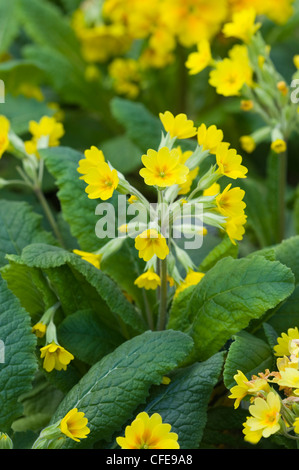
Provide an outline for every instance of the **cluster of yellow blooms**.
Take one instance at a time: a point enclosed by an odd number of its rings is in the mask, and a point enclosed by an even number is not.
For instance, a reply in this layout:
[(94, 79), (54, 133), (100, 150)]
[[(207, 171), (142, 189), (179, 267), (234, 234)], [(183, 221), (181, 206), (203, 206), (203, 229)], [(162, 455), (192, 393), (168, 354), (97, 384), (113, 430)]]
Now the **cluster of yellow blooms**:
[[(174, 61), (176, 56), (176, 47), (190, 48), (204, 41), (211, 41), (221, 30), (223, 24), (230, 20), (233, 14), (253, 7), (261, 15), (265, 15), (277, 23), (285, 23), (293, 13), (292, 0), (270, 0), (263, 2), (244, 0), (154, 0), (150, 1), (144, 0), (85, 0), (75, 12), (72, 19), (72, 25), (80, 42), (83, 56), (88, 63), (93, 65), (110, 62), (110, 72), (118, 92), (136, 96), (141, 74), (149, 68), (162, 68)], [(134, 48), (134, 60), (130, 54)], [(135, 86), (130, 87), (131, 80)]]
[(277, 344), (274, 348), (275, 355), (278, 356), (276, 363), (277, 367), (277, 371), (271, 371), (267, 370), (263, 373), (259, 373), (258, 376), (252, 376), (250, 380), (240, 371), (234, 376), (237, 385), (231, 388), (229, 398), (235, 399), (234, 407), (237, 409), (243, 399), (249, 398), (251, 403), (248, 409), (250, 416), (245, 420), (243, 432), (245, 436), (245, 440), (253, 444), (257, 444), (262, 437), (267, 438), (274, 434), (279, 434), (289, 438), (299, 440), (299, 332), (297, 327), (288, 329), (287, 333), (283, 333), (277, 340)]
[[(224, 37), (240, 40), (242, 44), (235, 44), (228, 53), (228, 57), (218, 61), (212, 57), (211, 46), (209, 40), (203, 40), (197, 44), (197, 52), (193, 52), (189, 55), (186, 65), (191, 75), (197, 74), (208, 67), (212, 69), (209, 76), (209, 84), (215, 88), (217, 93), (226, 97), (237, 96), (241, 98), (241, 110), (246, 111), (253, 111), (260, 115), (265, 122), (265, 126), (257, 130), (251, 135), (241, 136), (240, 142), (243, 149), (248, 153), (252, 153), (258, 144), (264, 141), (270, 141), (273, 152), (280, 154), (285, 152), (287, 148), (286, 142), (293, 131), (298, 130), (299, 122), (298, 106), (292, 102), (290, 90), (283, 77), (279, 74), (270, 58), (270, 48), (264, 41), (260, 33), (261, 23), (256, 23), (256, 15), (262, 13), (261, 6), (254, 2), (243, 2), (249, 4), (247, 9), (242, 9), (233, 13), (231, 21), (226, 23), (222, 30)], [(282, 23), (289, 14), (290, 8), (282, 8), (283, 2), (265, 2), (269, 7), (271, 3), (274, 12), (280, 12)], [(298, 56), (294, 56), (295, 68), (299, 68)], [(294, 73), (293, 79), (298, 78), (298, 72)]]
[[(179, 449), (178, 435), (171, 431), (171, 425), (162, 422), (162, 418), (157, 412), (150, 416), (145, 412), (140, 412), (130, 425), (126, 426), (124, 437), (120, 436), (115, 439), (121, 449)], [(59, 448), (64, 444), (65, 436), (77, 442), (88, 437), (91, 431), (87, 425), (88, 421), (83, 412), (79, 412), (77, 408), (73, 408), (60, 420), (54, 424), (44, 428), (33, 445), (32, 449), (49, 448)], [(1, 434), (0, 439), (10, 440), (6, 434)], [(0, 448), (7, 448), (4, 446), (0, 446)]]
[[(223, 142), (223, 132), (214, 125), (207, 128), (205, 124), (195, 127), (194, 122), (184, 114), (174, 115), (168, 111), (159, 114), (164, 130), (158, 150), (150, 149), (141, 158), (143, 164), (140, 173), (146, 185), (156, 188), (159, 208), (166, 204), (168, 214), (178, 208), (195, 207), (198, 202), (203, 206), (203, 222), (226, 231), (233, 244), (238, 240), (242, 240), (246, 221), (244, 197), (244, 190), (228, 184), (222, 192), (218, 180), (224, 176), (233, 179), (246, 178), (247, 168), (242, 165), (242, 158), (235, 149), (231, 148), (229, 143)], [(187, 253), (176, 244), (171, 235), (163, 233), (163, 222), (157, 217), (152, 217), (147, 227), (141, 224), (135, 232), (135, 226), (132, 234), (130, 223), (118, 228), (123, 237), (116, 240), (112, 239), (98, 251), (94, 253), (87, 253), (75, 249), (75, 253), (99, 268), (103, 259), (118, 249), (125, 238), (131, 235), (135, 240), (135, 246), (140, 257), (146, 262), (145, 272), (135, 280), (137, 286), (155, 290), (162, 283), (158, 267), (158, 260), (167, 260), (167, 277), (171, 286), (175, 285), (178, 294), (184, 288), (198, 283), (203, 278), (203, 273), (198, 273)], [(149, 201), (134, 187), (106, 160), (102, 151), (94, 146), (85, 151), (85, 158), (80, 160), (78, 170), (87, 186), (85, 190), (89, 198), (107, 200), (116, 192), (130, 196), (127, 203), (149, 209)], [(198, 140), (194, 151), (183, 151), (180, 146), (175, 146), (176, 139), (190, 139), (194, 137)], [(172, 246), (176, 256), (186, 271), (186, 279), (182, 279), (173, 261)], [(200, 167), (203, 161), (210, 155), (216, 160), (209, 170), (201, 174)], [(201, 226), (201, 235), (207, 234), (207, 230)]]

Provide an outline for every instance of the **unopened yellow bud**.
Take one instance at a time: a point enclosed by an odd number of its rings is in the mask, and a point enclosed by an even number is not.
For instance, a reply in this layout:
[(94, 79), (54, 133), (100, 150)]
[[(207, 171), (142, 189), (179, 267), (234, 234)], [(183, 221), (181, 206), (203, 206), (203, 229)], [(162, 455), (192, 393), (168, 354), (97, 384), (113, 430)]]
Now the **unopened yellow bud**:
[(294, 64), (297, 69), (299, 69), (299, 54), (297, 55), (295, 55), (293, 59)]
[(253, 101), (251, 100), (242, 100), (241, 103), (241, 109), (244, 111), (249, 111), (253, 109), (254, 105)]
[(271, 144), (271, 148), (275, 153), (279, 154), (283, 153), (287, 150), (287, 146), (286, 142), (282, 139), (277, 139)]
[(288, 93), (288, 89), (287, 85), (284, 81), (280, 81), (277, 85), (277, 89), (281, 92), (283, 96), (286, 96)]
[(246, 151), (247, 153), (251, 153), (255, 150), (256, 146), (254, 139), (250, 136), (245, 135), (247, 136), (242, 136), (240, 139), (240, 143), (242, 147), (242, 149)]

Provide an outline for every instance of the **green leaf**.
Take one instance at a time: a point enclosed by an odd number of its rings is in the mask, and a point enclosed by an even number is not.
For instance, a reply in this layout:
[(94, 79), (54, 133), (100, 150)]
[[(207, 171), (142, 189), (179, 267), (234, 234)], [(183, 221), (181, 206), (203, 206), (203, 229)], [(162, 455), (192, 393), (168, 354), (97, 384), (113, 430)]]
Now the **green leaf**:
[[(26, 247), (23, 251), (20, 262), (30, 267), (39, 268), (48, 273), (50, 269), (68, 266), (75, 273), (77, 273), (79, 282), (81, 275), (89, 285), (93, 287), (101, 298), (105, 301), (111, 312), (107, 313), (110, 318), (110, 322), (117, 328), (119, 320), (123, 322), (133, 330), (131, 331), (140, 333), (146, 329), (145, 324), (132, 304), (126, 298), (117, 284), (100, 270), (95, 267), (74, 254), (57, 247), (41, 244), (37, 244)], [(99, 315), (105, 314), (104, 318), (106, 318), (105, 312), (99, 311)], [(112, 311), (116, 316), (111, 315)], [(63, 287), (67, 288), (65, 284)]]
[[(163, 377), (179, 366), (190, 352), (192, 347), (192, 339), (183, 333), (170, 331), (154, 332), (148, 331), (124, 343), (113, 352), (94, 365), (73, 389), (68, 393), (52, 418), (53, 423), (63, 418), (69, 410), (75, 407), (86, 414), (91, 432), (86, 443), (90, 447), (96, 441), (103, 440), (109, 443), (114, 433), (119, 432), (128, 420), (133, 420), (136, 408), (146, 401), (151, 385), (157, 385), (161, 383)], [(69, 447), (79, 446), (73, 441), (65, 444)], [(80, 446), (85, 446), (83, 441)]]
[(58, 335), (59, 339), (66, 349), (76, 356), (75, 357), (91, 365), (99, 361), (102, 357), (111, 352), (125, 340), (121, 335), (107, 327), (99, 318), (95, 312), (88, 310), (76, 312), (64, 319), (60, 325), (59, 324)]
[(28, 133), (29, 121), (32, 120), (39, 121), (44, 115), (51, 116), (53, 115), (53, 110), (50, 109), (45, 102), (40, 102), (33, 98), (28, 98), (21, 95), (17, 96), (13, 96), (9, 93), (6, 93), (5, 99), (5, 103), (1, 105), (1, 114), (3, 114), (11, 121), (11, 126), (15, 133), (19, 135)]
[(57, 299), (54, 293), (49, 286), (48, 282), (39, 269), (35, 268), (30, 268), (26, 265), (22, 265), (14, 261), (14, 256), (10, 254), (7, 258), (10, 264), (6, 264), (1, 270), (1, 275), (6, 281), (9, 288), (20, 301), (21, 304), (29, 314), (33, 317), (33, 321), (38, 321), (42, 314), (49, 308), (56, 303)]
[(15, 254), (20, 255), (24, 247), (31, 243), (36, 243), (43, 242), (55, 245), (55, 240), (53, 236), (42, 228), (42, 217), (34, 212), (33, 211), (30, 205), (24, 202), (1, 200), (0, 209), (0, 266), (2, 266), (8, 262), (5, 258), (6, 254)]
[(122, 98), (117, 97), (112, 99), (111, 104), (111, 110), (112, 114), (119, 123), (123, 125), (129, 138), (140, 148), (142, 152), (146, 152), (150, 148), (154, 149), (158, 148), (162, 134), (162, 125), (160, 121), (147, 110), (143, 104), (130, 101)]
[(248, 218), (247, 224), (247, 228), (253, 231), (258, 242), (262, 247), (271, 245), (276, 240), (273, 236), (273, 230), (271, 224), (271, 215), (266, 204), (261, 204), (260, 201), (265, 199), (267, 195), (264, 183), (256, 180), (257, 179), (246, 178), (246, 182), (245, 180), (239, 183), (241, 188), (245, 191), (244, 201), (246, 204), (246, 214)]
[(34, 43), (44, 46), (49, 46), (62, 54), (79, 67), (83, 62), (80, 56), (80, 48), (79, 43), (71, 26), (67, 17), (63, 15), (60, 9), (52, 3), (46, 0), (20, 0), (20, 17), (25, 30)]
[(151, 393), (150, 399), (144, 410), (149, 414), (158, 413), (162, 416), (163, 422), (171, 424), (173, 432), (178, 434), (178, 441), (181, 449), (197, 449), (202, 438), (207, 419), (207, 413), (208, 405), (213, 389), (217, 382), (221, 372), (224, 359), (223, 353), (218, 353), (202, 363), (196, 363), (171, 375), (171, 381), (169, 385), (161, 385), (155, 393)]
[(195, 350), (194, 355), (196, 359), (204, 360), (218, 351), (232, 336), (248, 326), (251, 319), (259, 318), (268, 310), (276, 306), (290, 295), (294, 289), (294, 276), (290, 269), (278, 262), (269, 261), (259, 255), (254, 257), (235, 260), (229, 257), (219, 261), (205, 276), (198, 285), (189, 288), (175, 299), (171, 309), (168, 327), (174, 329), (183, 331), (191, 335), (195, 343)]
[(201, 263), (198, 269), (201, 272), (206, 272), (214, 266), (219, 260), (224, 258), (230, 256), (237, 259), (238, 253), (238, 245), (234, 245), (230, 240), (229, 237), (225, 237), (216, 247), (211, 250)]
[(123, 174), (127, 174), (137, 169), (141, 166), (141, 159), (142, 151), (126, 136), (118, 136), (111, 139), (105, 141), (101, 143), (101, 149), (104, 153), (105, 157), (113, 166), (115, 168)]
[(295, 202), (294, 211), (295, 224), (296, 234), (298, 234), (299, 236), (299, 184), (296, 190)]
[(21, 306), (18, 300), (7, 287), (6, 282), (0, 277), (0, 330), (1, 348), (0, 375), (0, 428), (2, 432), (8, 432), (13, 421), (22, 414), (22, 406), (19, 400), (21, 395), (31, 389), (33, 377), (37, 367), (37, 362), (35, 356), (36, 339), (31, 330), (30, 318), (28, 314)]
[[(264, 341), (244, 331), (243, 331), (234, 336), (234, 340), (230, 347), (225, 364), (223, 376), (225, 386), (229, 389), (236, 384), (233, 378), (238, 370), (242, 371), (250, 381), (252, 375), (256, 375), (260, 372), (263, 372), (267, 369), (272, 370), (273, 364), (273, 356), (271, 347)], [(250, 351), (250, 354), (245, 354), (246, 351)]]
[(7, 52), (11, 44), (19, 32), (17, 15), (18, 9), (19, 0), (11, 0), (8, 2), (5, 0), (0, 0), (0, 54)]

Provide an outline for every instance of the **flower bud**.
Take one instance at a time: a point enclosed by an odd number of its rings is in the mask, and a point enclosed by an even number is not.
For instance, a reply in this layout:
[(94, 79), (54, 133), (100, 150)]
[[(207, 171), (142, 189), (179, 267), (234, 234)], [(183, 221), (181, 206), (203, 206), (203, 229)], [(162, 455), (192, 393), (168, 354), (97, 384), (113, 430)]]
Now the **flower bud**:
[(13, 449), (13, 443), (10, 437), (5, 433), (0, 432), (0, 449)]

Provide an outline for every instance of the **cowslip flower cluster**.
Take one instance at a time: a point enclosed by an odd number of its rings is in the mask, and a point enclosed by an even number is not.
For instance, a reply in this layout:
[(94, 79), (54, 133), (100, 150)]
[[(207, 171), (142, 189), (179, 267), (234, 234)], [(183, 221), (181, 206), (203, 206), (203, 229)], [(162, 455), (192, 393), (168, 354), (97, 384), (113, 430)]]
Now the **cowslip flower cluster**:
[[(239, 97), (241, 110), (258, 114), (264, 120), (264, 125), (249, 135), (241, 136), (240, 141), (241, 147), (248, 153), (252, 153), (261, 142), (270, 142), (271, 151), (277, 154), (284, 154), (287, 150), (287, 142), (292, 133), (299, 131), (299, 117), (297, 100), (292, 99), (292, 90), (291, 85), (287, 84), (284, 78), (276, 69), (271, 59), (271, 48), (266, 44), (260, 31), (261, 23), (256, 21), (257, 15), (263, 13), (260, 5), (256, 5), (256, 2), (248, 2), (247, 8), (236, 8), (231, 19), (222, 28), (223, 34), (226, 38), (235, 39), (241, 42), (233, 46), (224, 59), (216, 60), (212, 56), (210, 43), (199, 44), (198, 51), (190, 54), (186, 64), (190, 74), (200, 73), (205, 68), (210, 67), (209, 84), (215, 88), (217, 93), (226, 97), (235, 96)], [(283, 8), (278, 4), (286, 2), (271, 2), (273, 9), (272, 14), (280, 12), (282, 23), (285, 13), (288, 18), (291, 10), (291, 1)], [(294, 62), (296, 70), (291, 81), (298, 79), (298, 69), (295, 55)], [(268, 11), (269, 3), (266, 10)]]
[(88, 420), (86, 417), (84, 412), (80, 411), (76, 408), (73, 408), (60, 420), (53, 424), (43, 429), (31, 448), (34, 449), (60, 449), (67, 438), (71, 439), (76, 442), (80, 442), (81, 439), (87, 438), (90, 432), (90, 428), (88, 426)]
[[(224, 139), (223, 131), (214, 125), (207, 127), (204, 123), (197, 127), (192, 120), (182, 113), (175, 116), (167, 110), (159, 116), (163, 130), (159, 147), (155, 149), (148, 149), (147, 153), (141, 156), (142, 167), (139, 172), (145, 184), (153, 188), (157, 196), (157, 203), (153, 205), (146, 199), (144, 195), (127, 181), (124, 176), (107, 162), (102, 151), (93, 145), (86, 150), (83, 157), (79, 162), (78, 170), (80, 177), (86, 184), (85, 190), (89, 198), (106, 201), (116, 193), (126, 196), (126, 205), (140, 215), (119, 226), (119, 236), (110, 240), (99, 250), (93, 253), (75, 250), (76, 254), (99, 268), (104, 260), (119, 249), (126, 238), (133, 238), (138, 255), (145, 263), (144, 272), (134, 281), (139, 288), (167, 290), (167, 283), (177, 294), (189, 286), (197, 284), (203, 278), (203, 273), (198, 273), (187, 251), (179, 246), (174, 232), (179, 231), (183, 238), (187, 236), (202, 237), (207, 233), (206, 224), (215, 227), (227, 234), (233, 244), (242, 240), (245, 230), (246, 219), (244, 197), (244, 191), (230, 183), (222, 191), (219, 182), (223, 175), (233, 180), (246, 177), (247, 169), (242, 163), (242, 158)], [(184, 150), (181, 145), (177, 145), (177, 141), (187, 141), (193, 142), (194, 150)], [(208, 157), (214, 160), (208, 170), (201, 171), (201, 165)], [(188, 212), (196, 216), (194, 220), (190, 217), (186, 221), (184, 215)], [(195, 213), (200, 204), (201, 214)], [(180, 273), (182, 268), (185, 272), (185, 278)]]
[[(229, 21), (233, 15), (253, 7), (259, 15), (266, 15), (274, 21), (280, 23), (285, 23), (293, 13), (292, 0), (272, 1), (261, 2), (245, 0), (153, 0), (151, 2), (138, 0), (106, 0), (102, 2), (95, 0), (89, 0), (81, 3), (73, 15), (71, 23), (80, 43), (82, 54), (88, 65), (86, 69), (86, 77), (90, 76), (90, 67), (97, 73), (92, 73), (93, 79), (99, 79), (103, 63), (108, 64), (107, 72), (117, 93), (123, 94), (131, 98), (136, 97), (139, 92), (139, 86), (147, 81), (147, 70), (154, 68), (164, 68), (177, 60), (177, 46), (188, 49), (197, 45), (200, 51), (202, 65), (198, 67), (198, 62), (195, 58), (190, 56), (190, 66), (194, 73), (198, 73), (210, 56), (205, 42), (210, 42), (222, 29), (223, 25)], [(243, 15), (242, 26), (247, 27), (247, 22)], [(129, 58), (133, 49), (134, 63)], [(197, 64), (193, 69), (192, 63), (194, 59)], [(233, 64), (224, 63), (225, 68)], [(236, 65), (234, 73), (238, 73)], [(134, 47), (138, 42), (138, 48)], [(230, 71), (226, 70), (227, 76)]]
[(297, 327), (288, 329), (287, 333), (283, 333), (277, 340), (277, 344), (274, 348), (274, 354), (277, 358), (276, 362), (277, 370), (271, 371), (267, 370), (248, 379), (242, 371), (238, 371), (234, 378), (237, 384), (231, 388), (229, 398), (234, 399), (234, 408), (237, 409), (241, 403), (250, 402), (248, 409), (249, 415), (243, 425), (243, 430), (244, 438), (248, 443), (256, 444), (263, 438), (268, 438), (275, 434), (282, 435), (288, 438), (299, 440), (299, 329)]
[(145, 412), (140, 412), (133, 422), (125, 428), (125, 437), (117, 437), (116, 440), (117, 444), (123, 449), (179, 449), (178, 437), (177, 433), (171, 432), (171, 425), (162, 422), (162, 418), (157, 412), (150, 416)]

